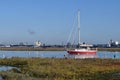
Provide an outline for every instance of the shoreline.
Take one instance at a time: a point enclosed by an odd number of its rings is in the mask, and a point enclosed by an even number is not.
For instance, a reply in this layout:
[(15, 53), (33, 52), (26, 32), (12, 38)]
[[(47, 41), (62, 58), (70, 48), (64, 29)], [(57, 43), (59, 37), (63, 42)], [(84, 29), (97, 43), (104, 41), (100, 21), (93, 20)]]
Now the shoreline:
[[(0, 50), (3, 51), (66, 51), (66, 49), (64, 48), (59, 48), (55, 47), (51, 48), (47, 48), (35, 47), (0, 47)], [(97, 48), (98, 51), (111, 51), (115, 52), (116, 51), (120, 52), (120, 48)], [(94, 47), (93, 49), (95, 49)]]
[(3, 51), (65, 51), (65, 48), (48, 48), (34, 47), (1, 47), (0, 50)]

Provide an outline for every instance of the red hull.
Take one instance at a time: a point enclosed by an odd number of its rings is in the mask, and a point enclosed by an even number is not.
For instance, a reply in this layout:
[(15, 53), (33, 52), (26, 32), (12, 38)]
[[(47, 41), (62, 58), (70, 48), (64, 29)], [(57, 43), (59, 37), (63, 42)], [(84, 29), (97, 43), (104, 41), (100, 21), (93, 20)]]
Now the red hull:
[(77, 54), (75, 55), (80, 54), (96, 54), (96, 51), (79, 51), (71, 50), (66, 51), (70, 54)]

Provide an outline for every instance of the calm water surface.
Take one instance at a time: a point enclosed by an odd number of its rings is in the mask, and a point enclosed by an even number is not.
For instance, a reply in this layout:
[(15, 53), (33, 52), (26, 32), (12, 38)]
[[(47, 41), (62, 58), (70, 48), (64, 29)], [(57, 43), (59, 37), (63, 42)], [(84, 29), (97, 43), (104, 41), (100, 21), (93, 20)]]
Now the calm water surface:
[[(0, 58), (4, 58), (19, 57), (26, 57), (24, 58), (33, 57), (38, 57), (47, 58), (45, 57), (52, 58), (53, 57), (58, 58), (71, 57), (71, 56), (71, 55), (67, 55), (69, 54), (65, 51), (0, 51)], [(120, 58), (120, 52), (112, 52), (102, 51), (98, 51), (96, 55), (76, 55), (72, 55), (72, 57), (75, 57), (76, 56), (76, 58), (91, 58), (95, 57), (100, 58)]]

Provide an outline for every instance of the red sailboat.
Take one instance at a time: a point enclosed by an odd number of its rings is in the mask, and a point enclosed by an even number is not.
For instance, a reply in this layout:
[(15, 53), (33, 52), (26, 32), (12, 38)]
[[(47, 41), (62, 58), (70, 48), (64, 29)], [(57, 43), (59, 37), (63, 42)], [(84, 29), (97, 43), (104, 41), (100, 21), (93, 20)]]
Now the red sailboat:
[(74, 55), (79, 54), (86, 54), (84, 55), (88, 54), (92, 54), (90, 55), (95, 54), (96, 54), (97, 50), (92, 50), (90, 47), (93, 45), (81, 44), (80, 43), (80, 11), (78, 11), (78, 44), (79, 48), (72, 50), (68, 50), (66, 51), (70, 54), (76, 54)]

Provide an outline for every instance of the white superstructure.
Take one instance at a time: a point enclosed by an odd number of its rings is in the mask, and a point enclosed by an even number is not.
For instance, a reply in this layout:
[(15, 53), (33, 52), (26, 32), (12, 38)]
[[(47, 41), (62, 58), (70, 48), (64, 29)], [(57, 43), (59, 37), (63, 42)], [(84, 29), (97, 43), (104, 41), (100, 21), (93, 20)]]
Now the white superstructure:
[(39, 47), (42, 46), (42, 42), (38, 41), (35, 42), (35, 47)]

